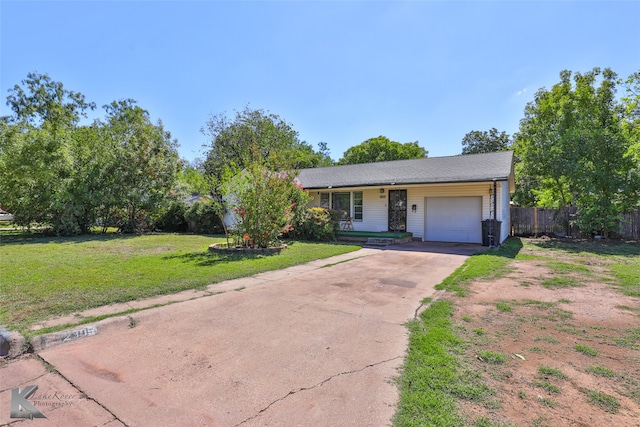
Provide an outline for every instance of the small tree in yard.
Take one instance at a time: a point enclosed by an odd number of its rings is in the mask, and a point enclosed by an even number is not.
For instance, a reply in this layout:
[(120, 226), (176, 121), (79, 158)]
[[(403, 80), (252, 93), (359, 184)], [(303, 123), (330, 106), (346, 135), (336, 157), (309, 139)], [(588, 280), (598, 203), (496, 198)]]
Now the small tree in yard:
[(291, 230), (293, 221), (299, 206), (304, 206), (309, 200), (308, 193), (295, 183), (295, 174), (283, 172), (272, 172), (267, 170), (258, 162), (253, 162), (246, 168), (227, 183), (225, 187), (225, 199), (235, 218), (234, 232), (241, 238), (248, 234), (250, 246), (263, 248), (275, 245), (283, 234)]

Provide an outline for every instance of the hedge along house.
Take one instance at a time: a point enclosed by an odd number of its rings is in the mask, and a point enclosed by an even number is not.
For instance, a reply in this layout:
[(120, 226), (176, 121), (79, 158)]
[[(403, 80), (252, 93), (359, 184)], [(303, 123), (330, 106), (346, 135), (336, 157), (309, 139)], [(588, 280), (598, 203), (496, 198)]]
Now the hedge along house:
[(514, 157), (512, 151), (491, 153), (451, 156), (305, 169), (300, 170), (298, 180), (314, 199), (308, 204), (312, 207), (321, 207), (342, 211), (342, 220), (352, 222), (354, 231), (381, 232), (411, 232), (414, 239), (426, 241), (474, 243), (483, 243), (483, 221), (493, 219), (500, 221), (499, 244), (507, 237), (510, 226), (510, 196), (515, 191), (514, 176)]

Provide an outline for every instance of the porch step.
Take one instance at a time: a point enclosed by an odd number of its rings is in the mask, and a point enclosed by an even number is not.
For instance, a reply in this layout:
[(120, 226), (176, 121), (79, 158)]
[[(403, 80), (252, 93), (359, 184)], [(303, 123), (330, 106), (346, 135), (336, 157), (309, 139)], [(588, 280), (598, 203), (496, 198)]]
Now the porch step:
[(391, 245), (393, 244), (395, 239), (391, 238), (379, 238), (369, 237), (367, 240), (366, 244), (368, 245), (375, 246), (386, 246)]
[(396, 238), (369, 237), (367, 240), (366, 245), (373, 246), (385, 246), (402, 244), (410, 242), (412, 239), (411, 235), (406, 237)]
[(413, 237), (412, 233), (408, 232), (384, 232), (362, 231), (338, 231), (336, 234), (339, 241), (350, 241), (361, 242), (366, 243), (370, 239), (395, 239), (397, 243), (399, 239), (409, 238), (408, 242)]

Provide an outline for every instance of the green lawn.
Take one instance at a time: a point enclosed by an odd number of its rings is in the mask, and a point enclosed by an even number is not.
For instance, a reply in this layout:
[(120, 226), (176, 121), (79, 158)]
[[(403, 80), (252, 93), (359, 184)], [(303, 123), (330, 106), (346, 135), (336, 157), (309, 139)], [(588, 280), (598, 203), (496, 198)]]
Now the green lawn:
[(459, 355), (463, 353), (466, 343), (457, 335), (450, 319), (454, 309), (453, 304), (448, 301), (436, 301), (415, 320), (409, 322), (408, 327), (410, 331), (409, 346), (401, 377), (398, 379), (401, 395), (393, 422), (394, 426), (428, 426), (432, 427), (445, 426), (464, 426), (464, 418), (456, 412), (456, 399), (465, 399), (481, 402), (489, 401), (494, 392), (482, 382), (481, 375), (471, 370)]
[(0, 231), (0, 324), (27, 334), (30, 326), (42, 320), (103, 305), (198, 288), (225, 280), (283, 268), (356, 250), (361, 246), (354, 245), (289, 242), (289, 247), (277, 255), (262, 255), (216, 254), (206, 251), (211, 243), (224, 241), (224, 237), (173, 234), (127, 235), (92, 235), (69, 238), (44, 238), (13, 231)]

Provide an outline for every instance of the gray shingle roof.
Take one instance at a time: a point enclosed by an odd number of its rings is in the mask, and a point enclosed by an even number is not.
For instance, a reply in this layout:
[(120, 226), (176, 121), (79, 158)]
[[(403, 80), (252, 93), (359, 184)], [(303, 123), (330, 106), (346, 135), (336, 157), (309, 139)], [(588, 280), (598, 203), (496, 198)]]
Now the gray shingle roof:
[(478, 182), (497, 180), (513, 180), (512, 174), (513, 166), (513, 151), (505, 152), (403, 160), (319, 168), (301, 169), (297, 179), (304, 188), (311, 189), (371, 186), (420, 184), (433, 183)]

